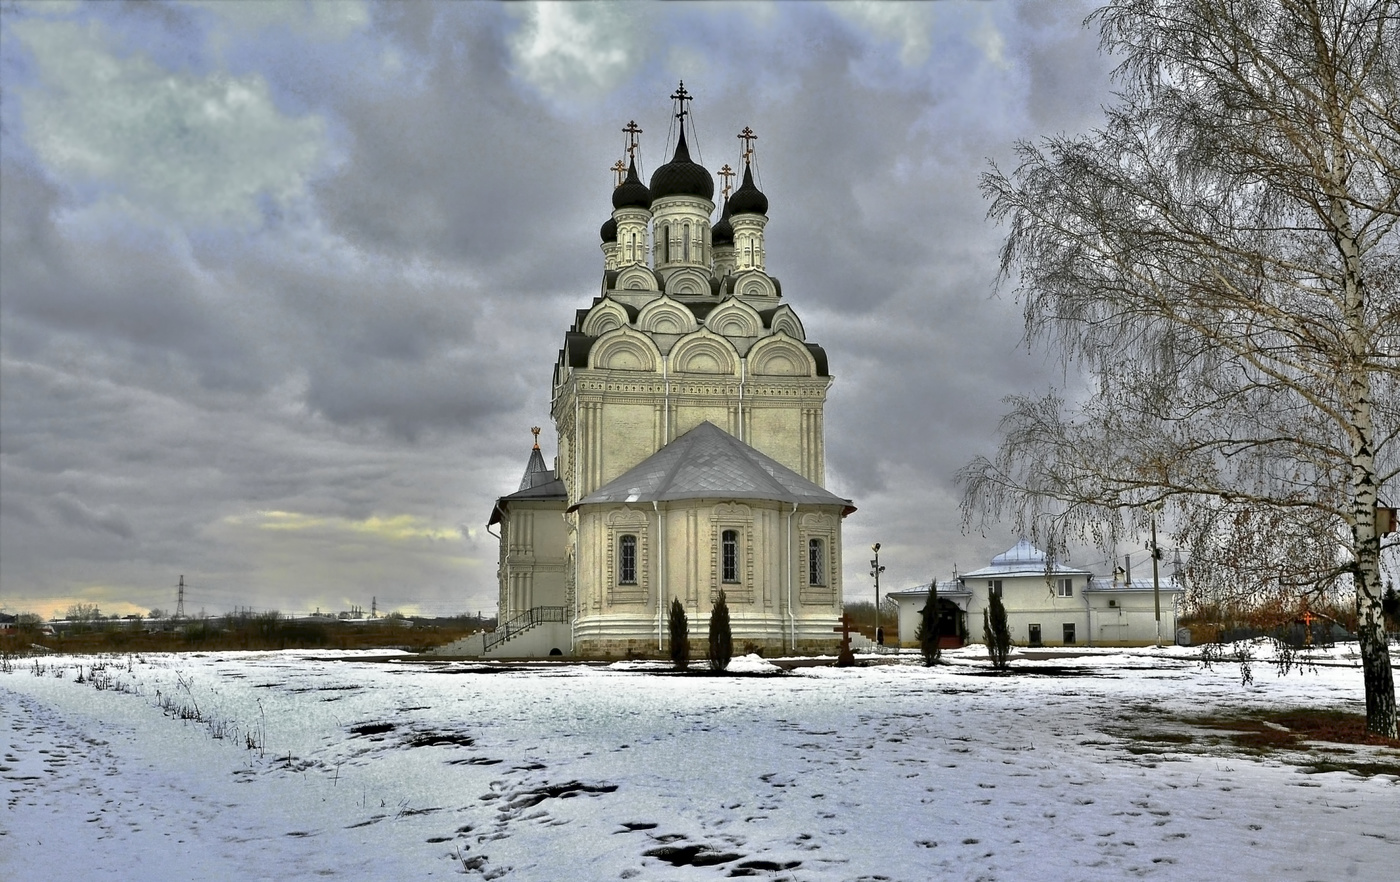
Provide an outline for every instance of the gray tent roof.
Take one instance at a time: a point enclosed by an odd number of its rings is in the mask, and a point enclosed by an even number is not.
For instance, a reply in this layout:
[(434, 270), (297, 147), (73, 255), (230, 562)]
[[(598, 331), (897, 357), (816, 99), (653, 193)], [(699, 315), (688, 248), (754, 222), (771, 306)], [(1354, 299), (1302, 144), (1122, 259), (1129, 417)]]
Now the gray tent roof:
[(532, 501), (551, 500), (561, 501), (567, 499), (567, 489), (563, 481), (557, 478), (552, 470), (545, 463), (540, 449), (537, 444), (532, 451), (522, 478), (518, 491), (498, 499), (493, 509), (488, 526), (494, 525), (502, 520), (505, 514), (505, 505), (512, 501)]
[(589, 504), (655, 502), (706, 498), (749, 499), (815, 505), (841, 506), (843, 516), (856, 510), (849, 500), (837, 496), (708, 422), (704, 422), (659, 450), (637, 466), (578, 501), (570, 510)]
[(1089, 571), (1070, 566), (1065, 563), (1057, 562), (1047, 571), (1047, 553), (1023, 537), (1015, 546), (992, 558), (990, 566), (961, 574), (961, 579), (976, 578), (1045, 575), (1090, 575)]

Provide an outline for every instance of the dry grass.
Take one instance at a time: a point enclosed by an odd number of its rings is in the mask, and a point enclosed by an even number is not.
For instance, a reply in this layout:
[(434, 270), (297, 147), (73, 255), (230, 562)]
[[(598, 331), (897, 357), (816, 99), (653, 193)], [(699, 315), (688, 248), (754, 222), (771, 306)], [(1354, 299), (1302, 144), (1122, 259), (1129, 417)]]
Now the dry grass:
[(466, 636), (474, 630), (463, 625), (448, 625), (440, 627), (405, 627), (391, 621), (361, 625), (344, 624), (336, 621), (318, 622), (286, 621), (278, 623), (255, 623), (259, 627), (220, 626), (195, 620), (181, 630), (147, 632), (114, 622), (104, 628), (58, 635), (45, 635), (30, 627), (0, 632), (0, 653), (15, 656), (33, 655), (36, 644), (48, 652), (63, 654), (82, 654), (116, 652), (164, 652), (246, 650), (266, 651), (286, 649), (331, 649), (338, 650), (394, 648), (416, 653)]
[[(1114, 733), (1137, 743), (1128, 746), (1128, 752), (1140, 757), (1168, 753), (1218, 754), (1222, 748), (1260, 757), (1269, 756), (1298, 766), (1308, 772), (1346, 771), (1360, 776), (1385, 775), (1400, 777), (1400, 740), (1382, 738), (1366, 731), (1364, 714), (1330, 708), (1290, 708), (1277, 710), (1176, 717), (1156, 715), (1152, 731), (1131, 726), (1115, 729)], [(1138, 725), (1142, 718), (1124, 717)]]

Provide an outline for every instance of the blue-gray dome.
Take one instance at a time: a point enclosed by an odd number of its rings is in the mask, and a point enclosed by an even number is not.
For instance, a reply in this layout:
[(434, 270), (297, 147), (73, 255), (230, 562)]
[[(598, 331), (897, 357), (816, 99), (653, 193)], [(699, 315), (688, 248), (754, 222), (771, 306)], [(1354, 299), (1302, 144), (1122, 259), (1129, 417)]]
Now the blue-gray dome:
[(734, 233), (730, 218), (731, 213), (729, 202), (727, 199), (719, 220), (712, 226), (711, 242), (713, 247), (733, 246), (734, 242)]
[(634, 161), (629, 160), (628, 173), (622, 184), (616, 187), (613, 193), (612, 202), (614, 209), (636, 207), (649, 209), (652, 197), (650, 191), (641, 181), (637, 174)]
[(710, 173), (702, 166), (693, 162), (690, 157), (684, 133), (682, 128), (673, 159), (655, 170), (651, 178), (650, 185), (651, 205), (664, 196), (682, 195), (712, 199), (714, 192), (714, 182)]
[(728, 210), (730, 215), (749, 214), (757, 214), (766, 216), (769, 205), (767, 197), (755, 186), (752, 174), (751, 165), (746, 162), (744, 176), (742, 184), (731, 196), (728, 203)]

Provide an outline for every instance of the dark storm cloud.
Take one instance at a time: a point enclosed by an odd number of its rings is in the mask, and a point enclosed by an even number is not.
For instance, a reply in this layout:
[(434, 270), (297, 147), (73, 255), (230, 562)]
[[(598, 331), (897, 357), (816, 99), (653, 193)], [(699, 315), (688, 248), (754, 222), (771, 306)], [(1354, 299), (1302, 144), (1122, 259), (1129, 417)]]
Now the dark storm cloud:
[[(165, 607), (180, 572), (199, 585), (212, 611), (237, 604), (292, 610), (388, 595), (442, 610), (493, 604), (495, 540), (481, 530), (495, 496), (514, 487), (529, 451), (529, 425), (548, 425), (551, 365), (574, 312), (596, 297), (602, 265), (596, 230), (608, 216), (610, 174), (628, 118), (642, 124), (644, 173), (665, 162), (671, 93), (680, 77), (694, 93), (695, 147), (708, 167), (738, 166), (738, 128), (758, 130), (758, 173), (770, 200), (768, 263), (813, 339), (827, 348), (836, 380), (826, 413), (830, 484), (861, 507), (845, 528), (852, 549), (881, 538), (894, 584), (993, 554), (1001, 538), (962, 537), (952, 474), (975, 453), (990, 451), (1003, 396), (1058, 384), (1043, 354), (1023, 351), (1017, 304), (992, 297), (997, 239), (975, 185), (988, 157), (1006, 160), (1012, 140), (1091, 124), (1108, 91), (1094, 36), (1078, 29), (1084, 11), (1057, 3), (895, 7), (915, 28), (874, 30), (846, 9), (813, 4), (629, 4), (603, 10), (596, 50), (622, 60), (570, 78), (556, 67), (533, 69), (518, 44), (534, 21), (528, 5), (374, 4), (362, 25), (313, 33), (264, 23), (239, 29), (217, 7), (90, 11), (123, 35), (126, 63), (148, 54), (194, 92), (225, 75), (255, 96), (266, 83), (270, 129), (316, 140), (318, 159), (299, 165), (305, 192), (260, 191), (252, 229), (182, 218), (155, 187), (112, 191), (143, 205), (103, 204), (90, 186), (44, 166), (29, 148), (24, 103), (57, 99), (23, 90), (7, 94), (5, 159), (0, 164), (0, 343), (3, 347), (0, 603), (106, 585), (140, 605)], [(860, 553), (851, 552), (847, 577), (859, 597)]]

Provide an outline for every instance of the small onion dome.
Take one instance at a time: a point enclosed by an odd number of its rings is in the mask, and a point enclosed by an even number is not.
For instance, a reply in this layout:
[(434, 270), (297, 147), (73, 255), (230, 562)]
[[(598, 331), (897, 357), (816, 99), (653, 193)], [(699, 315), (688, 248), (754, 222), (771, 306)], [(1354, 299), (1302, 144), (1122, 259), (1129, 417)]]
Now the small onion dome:
[(603, 243), (613, 243), (617, 242), (618, 234), (616, 219), (610, 218), (603, 223), (600, 232), (601, 239)]
[(643, 184), (637, 174), (634, 161), (629, 160), (628, 173), (622, 184), (615, 188), (612, 198), (613, 209), (620, 209), (634, 207), (649, 209), (651, 202), (651, 194), (647, 187)]
[(650, 190), (652, 203), (665, 196), (680, 195), (700, 197), (711, 201), (714, 193), (714, 182), (710, 173), (702, 166), (693, 162), (690, 157), (682, 128), (673, 159), (669, 162), (657, 168), (651, 177)]
[(752, 174), (751, 165), (746, 162), (742, 185), (733, 193), (728, 202), (728, 213), (732, 215), (747, 214), (757, 214), (766, 216), (769, 205), (767, 197), (754, 185)]
[(731, 210), (727, 199), (719, 220), (712, 227), (711, 241), (713, 247), (732, 246), (734, 242), (734, 233), (730, 218)]

